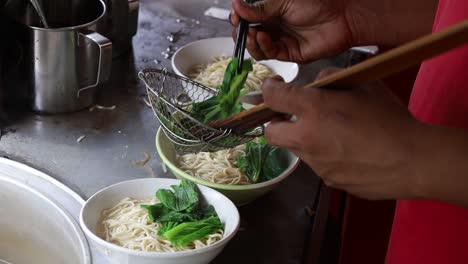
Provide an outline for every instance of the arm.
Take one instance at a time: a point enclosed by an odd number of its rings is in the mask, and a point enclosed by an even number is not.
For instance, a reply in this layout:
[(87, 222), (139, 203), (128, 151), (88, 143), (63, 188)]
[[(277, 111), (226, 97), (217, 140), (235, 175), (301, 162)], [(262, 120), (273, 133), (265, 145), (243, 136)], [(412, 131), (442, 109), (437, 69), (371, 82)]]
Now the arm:
[(416, 197), (424, 199), (430, 199), (443, 201), (468, 207), (468, 133), (462, 130), (425, 125), (421, 125), (421, 127), (416, 131), (418, 144), (418, 157), (413, 167), (413, 173), (416, 177), (417, 187)]

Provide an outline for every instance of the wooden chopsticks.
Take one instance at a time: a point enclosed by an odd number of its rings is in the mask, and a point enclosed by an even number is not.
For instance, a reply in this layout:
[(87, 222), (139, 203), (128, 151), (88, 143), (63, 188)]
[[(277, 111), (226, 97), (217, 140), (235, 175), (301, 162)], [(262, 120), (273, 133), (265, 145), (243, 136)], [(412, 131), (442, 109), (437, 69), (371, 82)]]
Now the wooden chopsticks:
[[(313, 88), (335, 88), (350, 87), (389, 76), (428, 59), (468, 43), (468, 20), (450, 27), (442, 31), (425, 36), (384, 53), (348, 68), (306, 85), (306, 87)], [(219, 120), (209, 124), (215, 128), (231, 129), (237, 133), (244, 133), (277, 117), (283, 116), (283, 114), (274, 112), (263, 103), (225, 119)]]

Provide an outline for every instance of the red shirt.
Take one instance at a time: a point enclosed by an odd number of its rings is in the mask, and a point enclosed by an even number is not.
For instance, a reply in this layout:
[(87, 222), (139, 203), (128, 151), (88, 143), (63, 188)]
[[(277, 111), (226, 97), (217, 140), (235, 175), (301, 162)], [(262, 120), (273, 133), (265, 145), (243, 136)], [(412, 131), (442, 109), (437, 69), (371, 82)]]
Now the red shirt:
[[(387, 257), (387, 264), (433, 264), (437, 263), (458, 264), (468, 264), (468, 208), (432, 201), (398, 201)], [(416, 118), (427, 123), (468, 129), (468, 44), (462, 47), (423, 63), (416, 80), (409, 104), (409, 109)], [(468, 19), (468, 0), (440, 0), (433, 30), (438, 31), (458, 22)], [(468, 172), (459, 172), (465, 174), (468, 178)]]

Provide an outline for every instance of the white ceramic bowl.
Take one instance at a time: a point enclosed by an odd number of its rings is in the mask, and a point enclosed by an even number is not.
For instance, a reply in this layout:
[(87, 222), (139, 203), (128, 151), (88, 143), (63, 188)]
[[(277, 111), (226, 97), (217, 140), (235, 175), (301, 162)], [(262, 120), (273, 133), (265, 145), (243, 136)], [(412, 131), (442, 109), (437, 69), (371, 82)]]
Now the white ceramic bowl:
[(82, 204), (76, 204), (74, 199), (64, 193), (71, 194), (69, 189), (45, 175), (37, 171), (18, 163), (0, 158), (0, 263), (69, 264), (91, 264), (91, 257), (87, 241), (78, 224), (73, 217), (73, 210)]
[[(172, 58), (172, 65), (173, 71), (177, 74), (188, 78), (189, 72), (192, 67), (198, 64), (209, 64), (213, 58), (217, 56), (232, 56), (235, 44), (232, 38), (228, 37), (220, 37), (218, 38), (212, 38), (199, 40), (188, 44), (176, 51)], [(281, 76), (287, 82), (293, 81), (297, 76), (299, 71), (299, 67), (297, 63), (274, 60), (257, 61), (271, 69), (277, 74)], [(260, 92), (251, 92), (248, 96), (255, 96), (262, 93)], [(250, 55), (246, 49), (245, 58), (250, 58)]]
[(199, 185), (198, 186), (207, 203), (213, 205), (221, 221), (225, 224), (224, 237), (219, 241), (213, 244), (199, 249), (177, 252), (145, 252), (127, 249), (108, 242), (96, 235), (98, 224), (102, 211), (113, 206), (126, 197), (131, 197), (137, 199), (147, 198), (153, 196), (157, 190), (162, 188), (169, 189), (171, 185), (178, 185), (181, 181), (174, 179), (152, 178), (145, 178), (118, 183), (103, 189), (92, 196), (85, 204), (81, 211), (80, 218), (80, 224), (87, 237), (96, 247), (106, 255), (111, 263), (126, 264), (152, 264), (156, 263), (161, 264), (204, 264), (208, 263), (218, 255), (226, 245), (234, 236), (238, 230), (240, 219), (238, 210), (232, 202), (226, 197), (220, 193), (210, 188)]

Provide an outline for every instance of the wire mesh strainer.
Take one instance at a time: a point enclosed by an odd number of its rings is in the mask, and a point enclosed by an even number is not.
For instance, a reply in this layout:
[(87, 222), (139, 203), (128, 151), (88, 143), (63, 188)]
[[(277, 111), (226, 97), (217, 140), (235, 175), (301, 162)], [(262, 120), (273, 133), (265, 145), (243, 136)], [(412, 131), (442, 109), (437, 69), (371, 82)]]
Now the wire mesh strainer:
[(217, 95), (217, 91), (202, 85), (189, 79), (174, 74), (169, 72), (165, 69), (144, 69), (139, 74), (139, 78), (145, 83), (147, 91), (148, 98), (154, 113), (159, 121), (163, 131), (168, 138), (174, 143), (176, 152), (179, 154), (196, 153), (202, 151), (212, 152), (234, 147), (245, 143), (256, 137), (261, 136), (264, 130), (263, 125), (243, 134), (238, 134), (228, 129), (219, 129), (213, 128), (192, 117), (191, 111), (193, 103), (204, 101), (212, 97)]

